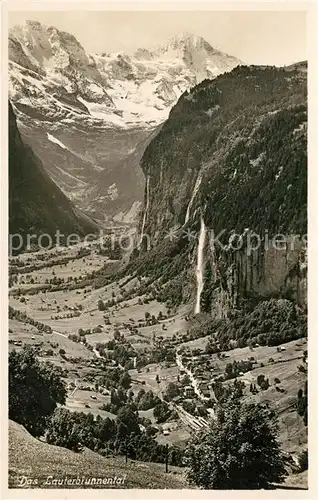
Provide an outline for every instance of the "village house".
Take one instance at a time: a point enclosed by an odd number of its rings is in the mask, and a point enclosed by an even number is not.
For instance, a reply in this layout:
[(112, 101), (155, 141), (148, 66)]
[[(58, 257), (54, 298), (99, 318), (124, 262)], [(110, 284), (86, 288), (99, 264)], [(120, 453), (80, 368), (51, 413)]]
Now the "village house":
[(191, 386), (186, 386), (184, 389), (184, 396), (188, 398), (188, 397), (190, 398), (194, 396), (195, 392), (194, 393), (194, 388)]
[(210, 396), (210, 390), (208, 384), (206, 382), (202, 382), (199, 386), (199, 389), (201, 393), (204, 397), (209, 398)]

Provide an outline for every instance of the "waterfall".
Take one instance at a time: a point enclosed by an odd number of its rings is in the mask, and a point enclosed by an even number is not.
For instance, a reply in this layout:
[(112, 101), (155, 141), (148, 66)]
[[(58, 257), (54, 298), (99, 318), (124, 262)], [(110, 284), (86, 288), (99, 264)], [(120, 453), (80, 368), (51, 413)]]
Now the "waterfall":
[(144, 211), (142, 224), (141, 233), (139, 244), (139, 247), (141, 244), (143, 239), (146, 220), (149, 204), (149, 181), (150, 179), (148, 174), (146, 182), (146, 199)]
[(198, 175), (190, 201), (188, 205), (185, 218), (184, 225), (189, 221), (190, 213), (191, 208), (195, 197), (197, 193), (201, 183), (202, 177), (202, 173), (201, 171)]
[(204, 282), (204, 248), (206, 233), (206, 229), (204, 221), (201, 215), (201, 222), (199, 240), (198, 242), (197, 259), (196, 275), (197, 279), (197, 292), (196, 299), (195, 314), (200, 313), (200, 302), (201, 294), (203, 290)]

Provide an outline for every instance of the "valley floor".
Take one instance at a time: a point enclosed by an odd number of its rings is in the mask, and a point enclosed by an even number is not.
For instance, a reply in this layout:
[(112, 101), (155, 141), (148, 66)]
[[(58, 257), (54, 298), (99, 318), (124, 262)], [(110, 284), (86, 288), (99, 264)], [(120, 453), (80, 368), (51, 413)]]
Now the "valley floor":
[[(95, 289), (88, 285), (76, 288), (74, 279), (83, 280), (93, 271), (98, 271), (103, 264), (113, 262), (106, 257), (99, 255), (93, 243), (86, 255), (82, 256), (72, 249), (63, 249), (58, 253), (49, 252), (43, 257), (36, 254), (23, 254), (15, 260), (15, 272), (19, 280), (10, 287), (10, 307), (51, 328), (51, 333), (42, 330), (16, 315), (9, 322), (9, 348), (21, 349), (24, 344), (33, 345), (37, 350), (40, 358), (60, 367), (68, 387), (66, 406), (70, 411), (79, 411), (112, 418), (117, 417), (101, 407), (110, 402), (110, 391), (100, 387), (97, 391), (94, 382), (102, 373), (98, 344), (112, 341), (116, 332), (124, 336), (126, 342), (140, 355), (147, 356), (154, 350), (168, 346), (178, 350), (181, 346), (190, 352), (200, 349), (203, 353), (207, 342), (206, 337), (190, 341), (182, 341), (182, 335), (187, 331), (192, 308), (183, 306), (174, 311), (168, 311), (165, 305), (154, 300), (148, 300), (146, 293), (138, 294), (138, 289), (142, 284), (142, 279), (126, 277)], [(215, 355), (210, 355), (209, 360), (216, 375), (223, 374), (227, 363), (254, 357), (255, 363), (252, 370), (241, 375), (237, 378), (245, 382), (244, 399), (273, 403), (279, 413), (280, 437), (284, 451), (296, 455), (307, 446), (307, 429), (296, 411), (297, 391), (304, 386), (306, 374), (298, 369), (308, 344), (305, 338), (283, 345), (281, 351), (274, 347), (266, 347), (231, 349), (221, 360)], [(18, 424), (10, 423), (10, 487), (16, 487), (18, 476), (60, 474), (63, 470), (64, 475), (90, 474), (107, 476), (127, 474), (126, 488), (185, 488), (184, 470), (176, 468), (169, 474), (164, 474), (164, 465), (135, 463), (124, 464), (122, 457), (106, 459), (89, 450), (76, 454), (66, 449), (48, 445), (33, 438)], [(170, 382), (178, 383), (184, 375), (174, 359), (157, 362), (150, 361), (143, 367), (130, 367), (131, 388), (135, 395), (142, 388), (146, 391), (153, 391), (161, 400)], [(189, 414), (182, 408), (183, 394), (178, 399), (169, 403), (170, 408), (176, 409), (180, 418), (158, 425), (153, 415), (153, 408), (139, 411), (139, 415), (148, 418), (158, 429), (156, 440), (161, 444), (174, 444), (182, 446), (187, 443), (192, 433), (204, 424), (204, 419)], [(259, 391), (254, 395), (249, 392), (250, 384), (255, 384), (259, 374), (264, 374), (269, 380), (270, 387), (265, 391)], [(41, 289), (46, 280), (56, 282), (60, 277), (68, 286), (64, 289)], [(90, 330), (86, 335), (86, 345), (69, 339), (69, 335), (78, 335), (79, 329)], [(304, 487), (305, 479), (298, 474), (291, 482)], [(193, 362), (204, 367), (204, 357), (192, 355)], [(99, 300), (109, 305), (103, 311), (98, 307)], [(277, 390), (275, 379), (279, 379), (280, 390)], [(64, 258), (64, 263), (53, 263)]]

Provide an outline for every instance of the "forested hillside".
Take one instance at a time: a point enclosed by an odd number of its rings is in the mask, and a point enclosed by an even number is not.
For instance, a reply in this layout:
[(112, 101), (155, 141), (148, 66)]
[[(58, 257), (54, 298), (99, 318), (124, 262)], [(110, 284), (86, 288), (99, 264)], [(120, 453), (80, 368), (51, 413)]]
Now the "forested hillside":
[[(57, 230), (66, 235), (73, 233), (83, 236), (88, 233), (97, 232), (97, 224), (78, 210), (74, 208), (72, 204), (46, 173), (41, 162), (34, 154), (31, 148), (25, 145), (22, 140), (17, 126), (16, 119), (10, 102), (9, 104), (9, 231), (11, 235), (18, 233), (23, 239), (25, 247), (26, 241), (26, 234), (35, 234), (39, 236), (43, 233), (47, 233), (53, 237)], [(19, 243), (15, 241), (15, 246)]]
[[(307, 163), (307, 94), (306, 63), (287, 68), (240, 66), (212, 81), (207, 80), (182, 95), (160, 132), (146, 149), (141, 164), (145, 175), (149, 180), (149, 192), (145, 193), (143, 239), (140, 252), (135, 251), (131, 260), (131, 269), (135, 272), (148, 275), (155, 295), (172, 306), (194, 301), (197, 285), (195, 275), (197, 262), (200, 225), (204, 224), (206, 233), (203, 248), (203, 290), (200, 297), (201, 309), (217, 318), (226, 318), (235, 310), (255, 306), (259, 300), (268, 300), (280, 297), (297, 303), (302, 309), (306, 305)], [(285, 245), (278, 249), (271, 243), (279, 233), (286, 239)], [(247, 234), (255, 245), (254, 234), (259, 238), (259, 247), (248, 252)], [(243, 244), (238, 245), (241, 236)]]

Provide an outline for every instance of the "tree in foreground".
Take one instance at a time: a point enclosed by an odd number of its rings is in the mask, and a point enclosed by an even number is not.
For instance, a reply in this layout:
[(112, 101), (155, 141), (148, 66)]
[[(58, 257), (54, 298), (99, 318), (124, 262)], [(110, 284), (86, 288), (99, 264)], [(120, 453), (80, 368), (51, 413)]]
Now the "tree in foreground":
[(43, 435), (47, 425), (48, 418), (52, 415), (58, 403), (63, 405), (65, 402), (66, 390), (63, 382), (54, 367), (48, 363), (42, 363), (38, 361), (32, 348), (28, 345), (20, 352), (12, 351), (9, 356), (9, 418), (23, 425), (32, 435), (37, 436)]
[(215, 419), (211, 420), (209, 429), (195, 436), (186, 450), (186, 462), (189, 467), (188, 476), (189, 481), (204, 489), (264, 489), (269, 487), (272, 482), (281, 482), (286, 474), (284, 458), (277, 439), (278, 428), (276, 415), (267, 407), (253, 403), (242, 403), (238, 398), (232, 398), (217, 410)]
[(76, 420), (77, 416), (68, 410), (60, 407), (55, 410), (49, 422), (48, 427), (46, 433), (46, 441), (50, 444), (67, 448), (77, 452), (80, 450), (80, 441), (81, 443), (79, 428), (76, 424)]
[(165, 402), (160, 402), (154, 407), (153, 414), (158, 424), (159, 423), (166, 422), (169, 417), (171, 416), (171, 412), (167, 403)]

